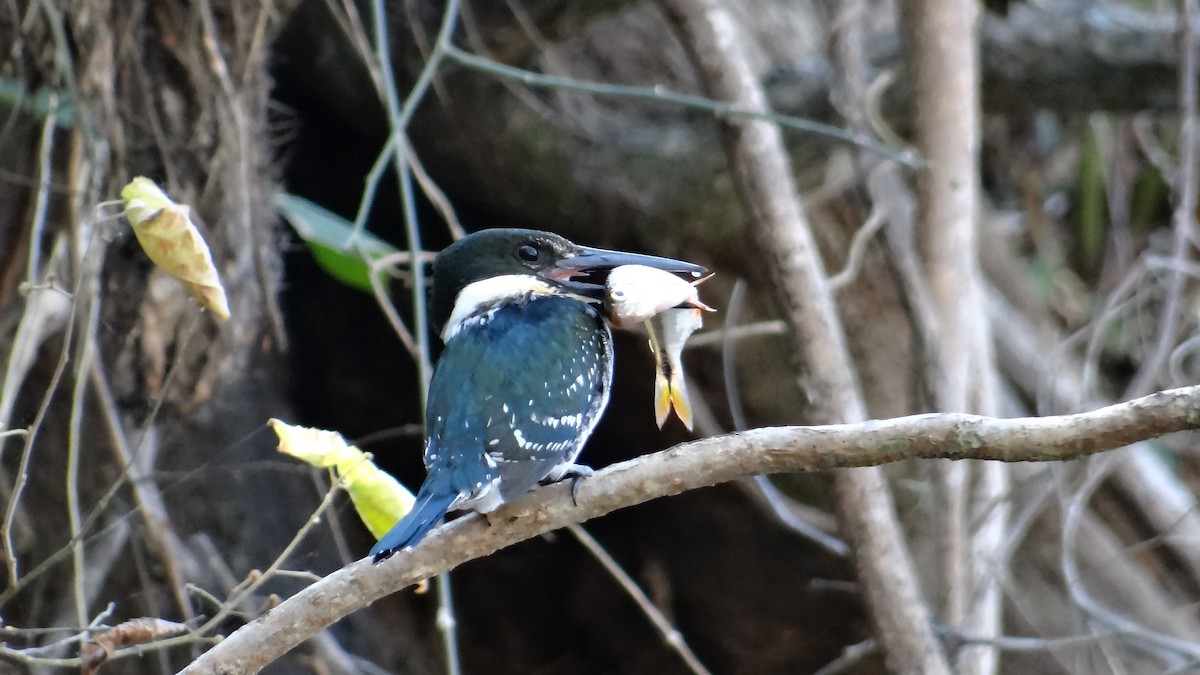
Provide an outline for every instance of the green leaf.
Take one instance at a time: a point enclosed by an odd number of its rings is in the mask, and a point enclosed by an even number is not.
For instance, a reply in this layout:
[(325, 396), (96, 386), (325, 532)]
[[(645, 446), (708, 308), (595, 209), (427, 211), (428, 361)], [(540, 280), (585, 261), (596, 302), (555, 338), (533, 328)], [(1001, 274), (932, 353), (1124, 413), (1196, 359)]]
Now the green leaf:
[(378, 258), (399, 252), (397, 248), (363, 230), (355, 235), (353, 223), (306, 199), (287, 193), (278, 193), (274, 200), (277, 212), (289, 223), (309, 248), (318, 264), (338, 281), (367, 292), (371, 292), (370, 263)]
[[(74, 108), (66, 93), (54, 91), (45, 87), (40, 88), (33, 92), (28, 91), (23, 81), (4, 78), (0, 78), (0, 106), (13, 108), (43, 119), (53, 111), (55, 116), (54, 121), (56, 127), (70, 129), (74, 123)], [(53, 102), (56, 95), (57, 103)]]

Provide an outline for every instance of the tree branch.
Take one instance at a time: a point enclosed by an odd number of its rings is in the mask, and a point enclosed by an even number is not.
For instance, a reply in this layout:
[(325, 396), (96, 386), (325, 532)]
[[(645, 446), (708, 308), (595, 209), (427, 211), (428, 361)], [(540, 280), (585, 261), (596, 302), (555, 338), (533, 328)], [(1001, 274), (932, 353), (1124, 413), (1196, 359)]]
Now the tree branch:
[[(793, 356), (809, 398), (809, 420), (858, 422), (868, 417), (858, 376), (817, 245), (794, 180), (794, 173), (779, 127), (763, 120), (727, 119), (720, 130), (732, 178), (748, 220), (746, 228), (770, 280), (769, 288), (790, 329)], [(880, 470), (867, 469), (834, 475), (834, 489), (841, 530), (852, 543), (858, 575), (888, 663), (896, 672), (926, 675), (950, 675), (947, 660), (932, 630), (929, 610), (920, 593), (919, 582), (893, 504), (890, 487)], [(659, 0), (667, 16), (675, 26), (703, 84), (713, 98), (752, 110), (769, 111), (767, 98), (747, 50), (748, 40), (722, 0)]]
[(758, 474), (870, 466), (911, 458), (980, 459), (1006, 461), (1060, 461), (1082, 457), (1173, 432), (1200, 429), (1200, 386), (1167, 391), (1082, 414), (1037, 418), (1002, 419), (960, 414), (927, 414), (888, 420), (818, 427), (771, 427), (695, 441), (605, 468), (579, 483), (573, 504), (568, 481), (534, 491), (491, 515), (489, 524), (480, 516), (468, 515), (434, 531), (418, 548), (401, 552), (383, 564), (373, 565), (364, 558), (318, 581), (228, 637), (181, 672), (185, 675), (254, 673), (339, 619), (407, 586), (532, 537), (647, 501)]
[[(908, 47), (915, 106), (916, 145), (930, 165), (917, 174), (918, 237), (925, 273), (924, 284), (935, 310), (935, 322), (920, 329), (933, 340), (928, 362), (938, 410), (998, 414), (1000, 396), (989, 322), (983, 302), (982, 273), (979, 261), (980, 129), (978, 22), (980, 9), (976, 0), (908, 0), (901, 3), (901, 23)], [(1004, 464), (938, 463), (933, 522), (938, 564), (924, 577), (927, 592), (938, 599), (943, 621), (965, 632), (993, 638), (1001, 634), (1002, 613), (1000, 551), (1005, 545), (1010, 509), (1008, 472)], [(988, 675), (998, 670), (998, 651), (981, 644), (954, 653), (954, 671), (963, 675)]]

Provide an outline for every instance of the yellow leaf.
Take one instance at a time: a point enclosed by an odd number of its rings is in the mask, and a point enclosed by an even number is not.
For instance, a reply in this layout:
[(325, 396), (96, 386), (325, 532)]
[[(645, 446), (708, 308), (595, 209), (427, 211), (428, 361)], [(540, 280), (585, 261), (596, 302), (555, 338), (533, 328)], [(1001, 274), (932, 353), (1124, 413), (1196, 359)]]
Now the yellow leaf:
[(366, 453), (349, 444), (336, 432), (290, 425), (273, 418), (269, 423), (280, 439), (279, 450), (317, 467), (333, 467), (348, 493), (360, 518), (377, 539), (383, 536), (391, 527), (411, 510), (415, 497), (389, 474), (378, 468)]
[(279, 451), (318, 467), (331, 467), (336, 465), (339, 459), (347, 453), (353, 454), (356, 449), (352, 449), (338, 433), (319, 429), (290, 425), (272, 417), (268, 422), (279, 438)]
[(150, 259), (161, 268), (181, 281), (201, 304), (222, 320), (230, 318), (230, 311), (225, 293), (207, 245), (191, 218), (189, 207), (174, 202), (152, 181), (144, 177), (136, 177), (122, 189), (121, 195), (125, 205), (124, 215), (131, 223), (135, 236)]

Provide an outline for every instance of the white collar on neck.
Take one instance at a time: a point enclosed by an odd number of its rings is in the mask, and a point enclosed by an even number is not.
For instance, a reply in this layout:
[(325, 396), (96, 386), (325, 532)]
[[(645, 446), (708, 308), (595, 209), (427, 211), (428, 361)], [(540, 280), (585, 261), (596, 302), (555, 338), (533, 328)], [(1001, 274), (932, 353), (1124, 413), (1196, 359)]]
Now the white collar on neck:
[(468, 284), (458, 294), (451, 314), (442, 331), (442, 340), (447, 343), (460, 329), (465, 322), (475, 316), (495, 308), (504, 303), (522, 296), (535, 294), (550, 295), (555, 294), (555, 287), (545, 280), (529, 275), (503, 275), (485, 279)]

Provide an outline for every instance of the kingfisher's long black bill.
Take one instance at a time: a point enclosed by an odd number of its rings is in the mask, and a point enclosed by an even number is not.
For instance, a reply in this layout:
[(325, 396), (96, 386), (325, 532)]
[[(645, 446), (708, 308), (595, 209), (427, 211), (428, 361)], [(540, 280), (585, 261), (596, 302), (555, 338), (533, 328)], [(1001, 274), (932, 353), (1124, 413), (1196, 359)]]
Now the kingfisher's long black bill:
[(581, 247), (578, 255), (561, 260), (555, 267), (567, 270), (576, 270), (586, 273), (610, 270), (621, 265), (640, 265), (659, 269), (683, 276), (698, 278), (705, 276), (710, 272), (707, 268), (688, 262), (669, 258), (633, 253), (586, 247)]
[(580, 247), (578, 255), (562, 259), (556, 263), (550, 274), (555, 280), (581, 294), (602, 298), (608, 272), (617, 267), (627, 265), (639, 265), (659, 269), (693, 281), (708, 275), (710, 270), (702, 266), (689, 262), (663, 257), (586, 247)]

